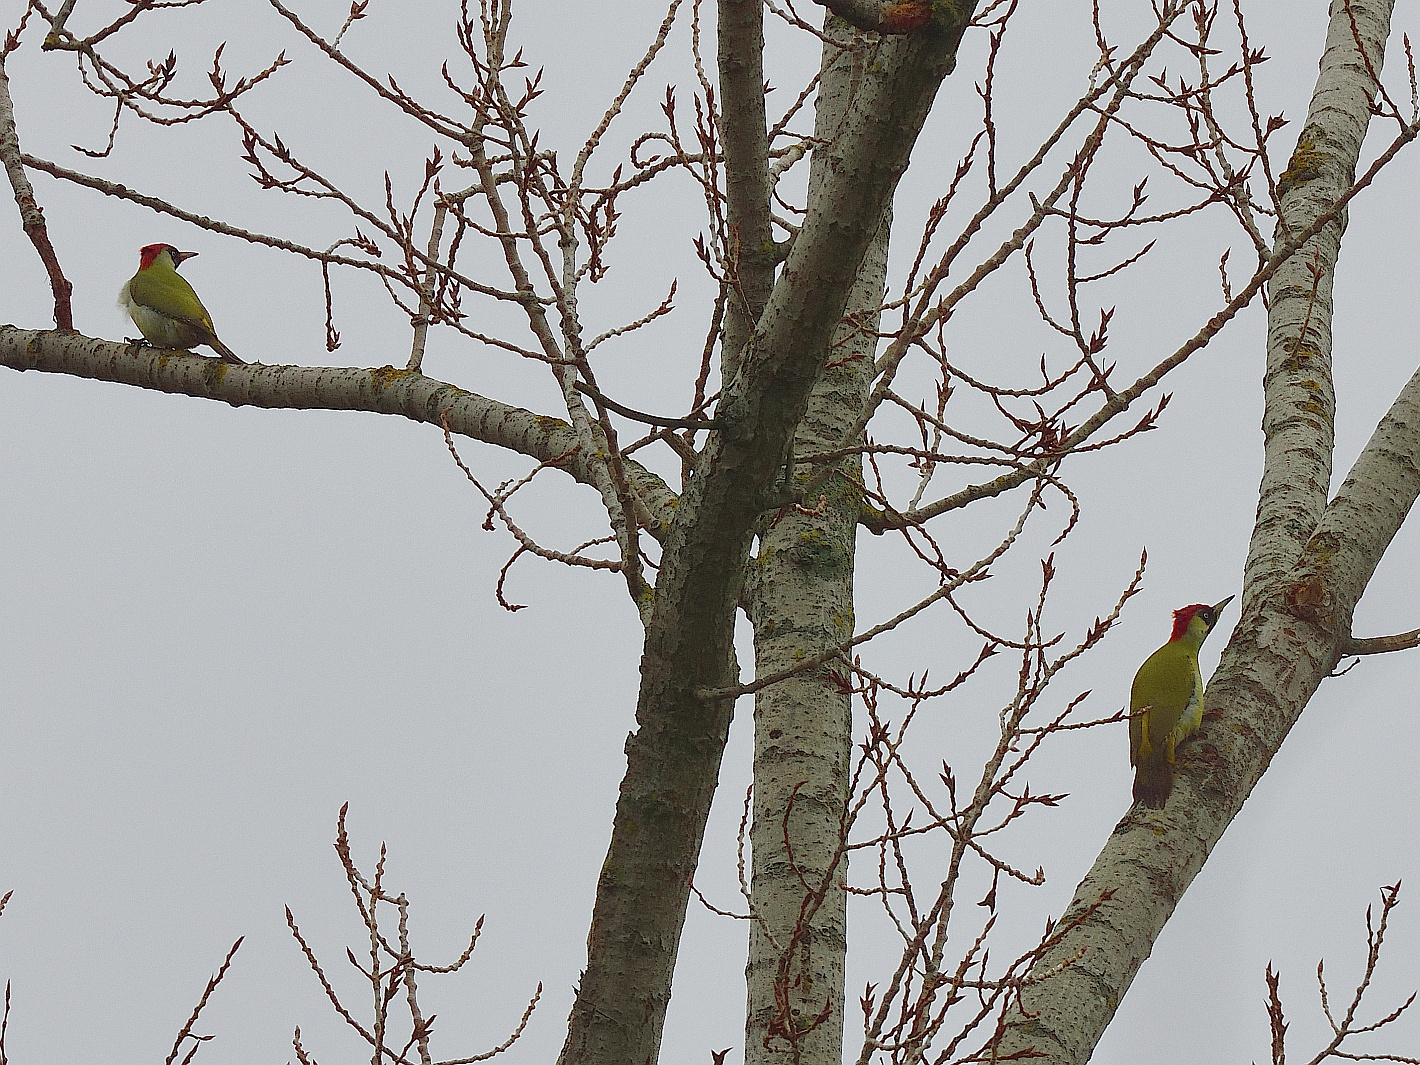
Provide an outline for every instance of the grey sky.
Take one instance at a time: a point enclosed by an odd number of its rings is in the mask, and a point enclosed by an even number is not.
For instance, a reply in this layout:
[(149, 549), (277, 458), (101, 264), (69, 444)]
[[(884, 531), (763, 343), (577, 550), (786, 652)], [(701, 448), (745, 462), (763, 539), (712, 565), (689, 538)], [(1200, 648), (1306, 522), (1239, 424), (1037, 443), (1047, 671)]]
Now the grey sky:
[[(363, 867), (389, 842), (388, 881), (413, 900), (415, 944), (431, 963), (452, 960), (483, 913), (484, 935), (464, 976), (424, 984), (442, 1056), (473, 1054), (501, 1042), (541, 979), (545, 995), (511, 1061), (550, 1061), (560, 1047), (634, 712), (641, 633), (620, 578), (521, 559), (507, 582), (515, 614), (497, 606), (493, 585), (514, 541), (480, 529), (485, 507), (432, 428), (370, 415), (242, 409), (82, 380), (3, 370), (0, 374), (0, 619), (0, 807), (0, 890), (15, 893), (0, 922), (0, 975), (13, 983), (8, 1050), (13, 1062), (157, 1062), (234, 938), (248, 937), (200, 1024), (205, 1065), (289, 1061), (293, 1026), (322, 1063), (362, 1059), (361, 1048), (333, 1016), (283, 923), (286, 904), (334, 973), (365, 941), (331, 844), (341, 803)], [(1364, 956), (1363, 914), (1382, 884), (1417, 880), (1415, 656), (1376, 656), (1324, 686), (1176, 912), (1095, 1054), (1101, 1065), (1265, 1060), (1264, 966), (1280, 968), (1296, 1053), (1310, 1056), (1322, 1032), (1313, 972), (1324, 956), (1334, 999), (1348, 998)], [(1122, 450), (1075, 459), (1066, 474), (1084, 502), (1084, 521), (1056, 556), (1062, 574), (1046, 627), (1078, 634), (1111, 605), (1148, 547), (1147, 583), (1105, 645), (1059, 681), (1059, 701), (1089, 688), (1096, 717), (1123, 706), (1135, 666), (1167, 636), (1169, 610), (1237, 592), (1259, 479), (1263, 317), (1256, 307), (1164, 384), (1174, 397), (1158, 430)], [(32, 178), (75, 293), (75, 327), (114, 340), (135, 332), (112, 304), (142, 245), (161, 240), (202, 253), (183, 267), (235, 352), (267, 363), (403, 365), (409, 324), (369, 280), (336, 279), (338, 352), (324, 351), (319, 270), (36, 175)], [(112, 159), (91, 163), (67, 145), (102, 146), (110, 110), (83, 91), (66, 56), (40, 52), (34, 29), (7, 63), (24, 149), (230, 221), (322, 247), (351, 232), (341, 215), (257, 191), (239, 160), (239, 138), (218, 121), (156, 134), (125, 119)], [(293, 62), (252, 110), (294, 148), (377, 200), (385, 168), (407, 195), (420, 176), (428, 139), (329, 70), (262, 5), (246, 2), (154, 17), (173, 37), (115, 46), (131, 67), (176, 47), (197, 95), (215, 42), (228, 39), (223, 67), (244, 74), (286, 47)], [(1406, 155), (1351, 210), (1336, 286), (1337, 474), (1342, 475), (1414, 365), (1417, 160)], [(678, 276), (681, 311), (603, 356), (604, 385), (643, 410), (683, 405), (704, 331), (706, 282), (689, 242), (701, 227), (695, 191), (685, 181), (627, 203), (610, 279), (582, 296), (589, 334), (646, 313)], [(1071, 793), (1011, 844), (1019, 865), (1046, 867), (1046, 888), (1010, 888), (1005, 946), (1027, 944), (1063, 905), (1130, 799), (1125, 728), (1072, 733), (1034, 766), (1031, 789)], [(515, 33), (548, 90), (533, 109), (547, 145), (571, 156), (655, 31), (655, 5), (531, 2), (518, 9)], [(1168, 234), (1151, 263), (1119, 290), (1109, 354), (1129, 380), (1198, 329), (1218, 294), (1219, 227)], [(1075, 97), (1092, 61), (1087, 4), (1026, 5), (999, 88), (1004, 150), (1015, 160)], [(691, 1062), (743, 1040), (743, 926), (692, 910), (662, 1060)], [(1249, 31), (1274, 59), (1261, 68), (1264, 113), (1285, 112), (1289, 148), (1310, 94), (1327, 6), (1315, 3), (1255, 6)], [(415, 92), (435, 92), (457, 5), (431, 3), (417, 26), (387, 0), (349, 34), (350, 53)], [(898, 257), (961, 150), (960, 115), (973, 121), (984, 40), (968, 38), (897, 203)], [(1054, 342), (1006, 285), (960, 321), (954, 347), (976, 366), (1032, 365)], [(435, 332), (425, 372), (556, 415), (546, 371)], [(735, 909), (734, 834), (748, 777), (749, 700), (741, 701), (697, 884), (720, 905)], [(529, 529), (563, 549), (606, 532), (593, 493), (551, 473), (518, 498)], [(1355, 617), (1359, 636), (1413, 629), (1418, 541), (1413, 522), (1401, 531)], [(967, 647), (948, 617), (928, 613), (866, 654), (876, 672), (955, 674)], [(921, 595), (922, 572), (864, 533), (858, 627), (873, 625)], [(11, 210), (0, 236), (10, 268), (5, 320), (34, 329), (52, 324), (45, 277)], [(1420, 909), (1404, 893), (1369, 1009), (1378, 1018), (1420, 983)], [(918, 736), (923, 749), (968, 767), (975, 716), (993, 724), (1000, 683), (941, 708)], [(672, 81), (689, 127), (688, 28), (679, 26), (602, 168), (608, 170)], [(1003, 627), (1019, 624), (1055, 524), (973, 603)], [(892, 948), (867, 907), (856, 908), (849, 980), (849, 1049), (859, 995)], [(488, 484), (522, 474), (528, 464), (466, 440), (460, 454)], [(777, 104), (817, 53), (800, 39), (770, 59)], [(345, 5), (306, 3), (313, 24), (333, 33)], [(1210, 669), (1237, 619), (1235, 603), (1204, 651)], [(1386, 1048), (1414, 1055), (1420, 1029), (1412, 1018)], [(74, 19), (97, 25), (124, 5), (80, 4)], [(945, 534), (974, 547), (971, 515)], [(0, 23), (12, 27), (24, 5), (0, 0)], [(1117, 27), (1144, 5), (1110, 4)], [(1395, 47), (1387, 81), (1406, 95)]]

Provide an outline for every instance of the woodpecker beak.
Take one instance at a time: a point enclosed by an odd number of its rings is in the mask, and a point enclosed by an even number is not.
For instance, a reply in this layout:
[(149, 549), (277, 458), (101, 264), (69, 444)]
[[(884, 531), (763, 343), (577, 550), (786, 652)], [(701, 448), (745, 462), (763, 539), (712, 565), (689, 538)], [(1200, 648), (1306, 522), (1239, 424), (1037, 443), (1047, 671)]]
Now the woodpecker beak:
[(174, 248), (170, 248), (170, 254), (174, 261), (174, 267), (188, 259), (197, 256), (198, 252), (188, 252), (180, 251)]
[(1216, 604), (1211, 608), (1214, 612), (1216, 614), (1220, 615), (1223, 610), (1236, 596), (1230, 596)]

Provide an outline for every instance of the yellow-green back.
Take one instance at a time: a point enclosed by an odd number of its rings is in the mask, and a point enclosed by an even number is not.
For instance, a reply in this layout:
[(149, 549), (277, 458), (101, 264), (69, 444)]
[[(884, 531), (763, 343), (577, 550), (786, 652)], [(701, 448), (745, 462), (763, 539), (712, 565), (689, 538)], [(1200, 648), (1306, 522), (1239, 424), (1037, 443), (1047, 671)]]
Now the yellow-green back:
[(155, 258), (148, 268), (138, 271), (129, 282), (129, 292), (133, 301), (146, 308), (154, 310), (170, 318), (200, 324), (209, 334), (213, 328), (210, 316), (189, 283), (175, 269), (170, 255), (165, 250)]
[(1136, 766), (1162, 756), (1172, 760), (1172, 748), (1197, 726), (1201, 715), (1202, 682), (1198, 662), (1198, 649), (1201, 639), (1190, 639), (1191, 632), (1162, 646), (1147, 659), (1136, 674), (1131, 691), (1131, 763)]

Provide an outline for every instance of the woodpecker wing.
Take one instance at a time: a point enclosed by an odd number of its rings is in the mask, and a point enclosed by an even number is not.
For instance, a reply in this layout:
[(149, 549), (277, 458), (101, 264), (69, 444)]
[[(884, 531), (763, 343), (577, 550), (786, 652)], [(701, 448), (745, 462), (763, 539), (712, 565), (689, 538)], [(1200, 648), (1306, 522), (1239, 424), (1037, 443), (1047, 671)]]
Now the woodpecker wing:
[(1174, 737), (1174, 743), (1168, 742), (1181, 722), (1186, 723), (1195, 716), (1190, 711), (1201, 700), (1196, 663), (1196, 651), (1183, 641), (1171, 641), (1152, 654), (1138, 670), (1131, 691), (1130, 752), (1133, 766), (1145, 765), (1172, 754), (1172, 747), (1182, 736)]
[(210, 315), (189, 283), (175, 271), (145, 270), (138, 273), (129, 281), (129, 293), (132, 300), (143, 307), (150, 309), (200, 330), (207, 337), (216, 338)]

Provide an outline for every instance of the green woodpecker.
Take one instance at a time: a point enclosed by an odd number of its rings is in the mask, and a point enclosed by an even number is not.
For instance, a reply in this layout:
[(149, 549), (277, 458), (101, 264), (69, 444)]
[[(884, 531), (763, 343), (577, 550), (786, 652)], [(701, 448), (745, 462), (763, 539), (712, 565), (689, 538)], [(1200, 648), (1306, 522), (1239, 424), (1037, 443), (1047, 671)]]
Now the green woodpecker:
[(1130, 759), (1136, 771), (1133, 793), (1135, 801), (1151, 808), (1162, 808), (1173, 785), (1176, 747), (1198, 728), (1204, 711), (1204, 687), (1199, 665), (1199, 649), (1232, 596), (1214, 605), (1194, 604), (1175, 611), (1171, 639), (1144, 662), (1135, 676), (1131, 690)]
[(209, 314), (190, 285), (175, 269), (179, 264), (198, 253), (181, 251), (167, 244), (153, 244), (140, 249), (140, 269), (120, 290), (118, 303), (130, 316), (148, 342), (156, 347), (189, 349), (202, 344), (209, 345), (224, 361), (242, 364), (242, 360), (217, 338)]

